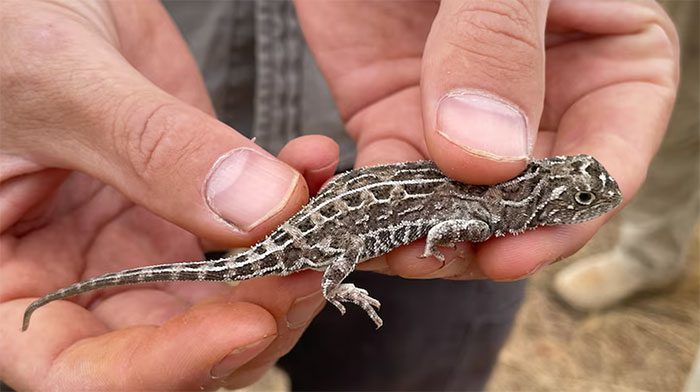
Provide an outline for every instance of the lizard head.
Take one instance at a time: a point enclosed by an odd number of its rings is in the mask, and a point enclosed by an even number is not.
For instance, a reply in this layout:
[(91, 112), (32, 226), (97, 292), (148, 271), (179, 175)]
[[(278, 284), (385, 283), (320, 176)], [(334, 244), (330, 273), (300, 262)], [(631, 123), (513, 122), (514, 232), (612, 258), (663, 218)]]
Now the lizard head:
[(539, 212), (537, 220), (540, 225), (571, 224), (583, 222), (597, 217), (617, 207), (622, 201), (621, 192), (616, 182), (603, 166), (594, 157), (587, 155), (577, 155), (548, 158), (535, 163), (539, 165), (540, 173), (545, 179), (538, 203)]

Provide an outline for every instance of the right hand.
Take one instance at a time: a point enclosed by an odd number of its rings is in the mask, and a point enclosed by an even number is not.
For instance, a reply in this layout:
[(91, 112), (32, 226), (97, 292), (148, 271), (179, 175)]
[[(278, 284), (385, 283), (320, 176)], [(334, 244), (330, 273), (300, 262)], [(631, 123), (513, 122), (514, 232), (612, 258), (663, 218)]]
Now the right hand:
[[(664, 135), (673, 106), (678, 79), (678, 40), (672, 21), (656, 1), (583, 1), (443, 0), (438, 2), (416, 1), (341, 1), (313, 2), (297, 0), (297, 11), (304, 34), (327, 80), (350, 135), (357, 139), (357, 166), (431, 158), (450, 177), (469, 184), (495, 184), (514, 177), (524, 169), (528, 159), (559, 155), (591, 154), (601, 162), (615, 178), (626, 200), (631, 199), (642, 183), (652, 159)], [(460, 252), (447, 252), (449, 262), (420, 258), (425, 246), (418, 241), (358, 267), (413, 278), (428, 278), (518, 280), (580, 249), (611, 215), (584, 224), (545, 227), (515, 236), (510, 235), (477, 244), (460, 244)]]
[[(0, 25), (3, 41), (0, 51), (0, 93), (2, 141), (0, 148), (0, 369), (0, 378), (15, 388), (25, 390), (66, 389), (186, 389), (242, 386), (255, 380), (295, 343), (310, 320), (325, 302), (319, 292), (319, 274), (310, 272), (286, 278), (270, 278), (242, 284), (234, 291), (224, 284), (149, 284), (106, 290), (79, 297), (76, 302), (58, 301), (38, 310), (27, 332), (20, 333), (22, 311), (35, 298), (84, 278), (148, 263), (201, 259), (199, 236), (226, 246), (246, 246), (257, 240), (298, 209), (308, 199), (307, 183), (315, 189), (334, 172), (338, 148), (327, 138), (309, 137), (289, 143), (277, 159), (216, 119), (194, 60), (165, 10), (156, 1), (70, 2), (7, 0), (0, 3)], [(220, 300), (194, 306), (202, 297), (220, 293)]]

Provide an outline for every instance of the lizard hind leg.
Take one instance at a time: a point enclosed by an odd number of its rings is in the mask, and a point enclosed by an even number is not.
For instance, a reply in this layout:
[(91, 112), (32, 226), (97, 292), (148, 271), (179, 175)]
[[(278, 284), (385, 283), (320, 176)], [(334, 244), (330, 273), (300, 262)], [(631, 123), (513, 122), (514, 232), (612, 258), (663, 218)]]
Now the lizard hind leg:
[(359, 260), (364, 248), (360, 239), (356, 239), (344, 254), (339, 256), (329, 264), (323, 275), (322, 286), (324, 297), (339, 310), (341, 314), (345, 314), (346, 310), (342, 302), (349, 302), (358, 305), (365, 311), (375, 324), (378, 329), (384, 324), (382, 320), (378, 315), (375, 309), (379, 309), (380, 305), (379, 301), (371, 297), (366, 290), (357, 287), (352, 283), (341, 283), (354, 269)]

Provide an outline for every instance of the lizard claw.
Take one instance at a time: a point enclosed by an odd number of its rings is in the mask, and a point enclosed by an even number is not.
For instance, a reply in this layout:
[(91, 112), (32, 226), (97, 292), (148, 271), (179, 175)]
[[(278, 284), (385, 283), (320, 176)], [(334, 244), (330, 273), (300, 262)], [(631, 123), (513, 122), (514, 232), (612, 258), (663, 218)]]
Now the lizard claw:
[(361, 307), (373, 321), (378, 328), (382, 327), (383, 321), (378, 315), (375, 309), (379, 309), (381, 305), (379, 301), (371, 297), (366, 290), (357, 287), (349, 283), (339, 285), (332, 293), (328, 299), (328, 300), (339, 309), (340, 313), (344, 315), (345, 313), (345, 308), (340, 301), (353, 303)]
[(342, 314), (340, 315), (345, 315), (346, 311), (346, 309), (345, 307), (340, 301), (334, 299), (328, 301), (335, 306), (339, 311)]
[(439, 251), (436, 247), (432, 246), (426, 245), (425, 249), (422, 255), (418, 257), (422, 259), (425, 258), (432, 256), (436, 258), (438, 260), (444, 263), (445, 261), (445, 257), (443, 253)]

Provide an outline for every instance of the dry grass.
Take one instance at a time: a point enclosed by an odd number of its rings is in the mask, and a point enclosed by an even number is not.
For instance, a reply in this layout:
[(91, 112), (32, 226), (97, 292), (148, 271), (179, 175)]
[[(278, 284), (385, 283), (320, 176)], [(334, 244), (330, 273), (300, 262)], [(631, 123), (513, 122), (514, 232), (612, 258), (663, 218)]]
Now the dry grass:
[[(698, 247), (698, 232), (696, 231), (685, 278), (677, 285), (662, 292), (640, 296), (606, 312), (588, 315), (576, 311), (559, 302), (550, 291), (549, 286), (553, 274), (567, 263), (562, 263), (539, 274), (530, 282), (525, 303), (519, 315), (513, 332), (501, 355), (488, 389), (494, 391), (681, 391), (697, 350), (700, 333), (700, 278)], [(578, 257), (582, 257), (610, 246), (612, 228), (601, 233)]]

